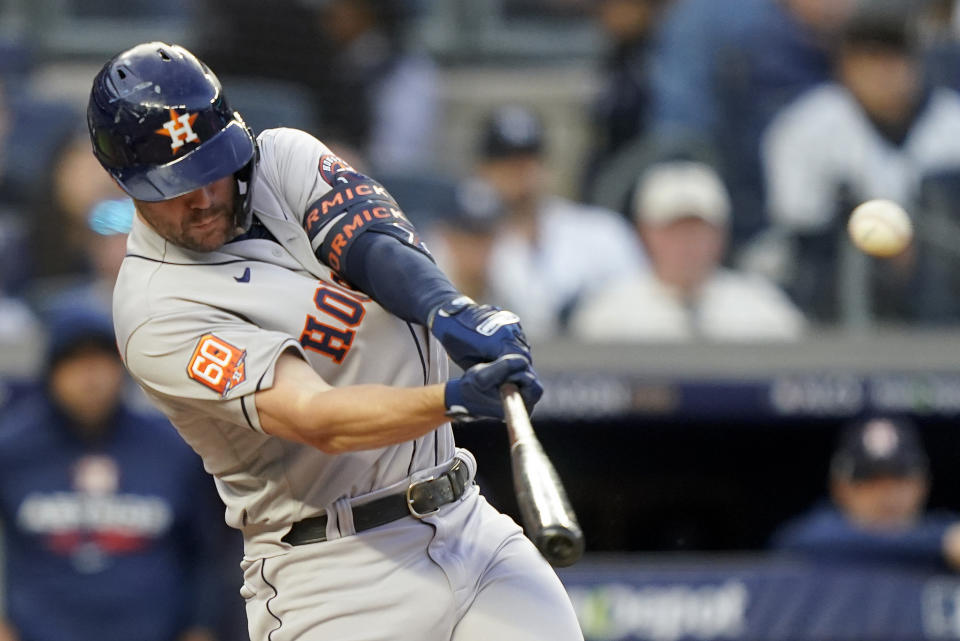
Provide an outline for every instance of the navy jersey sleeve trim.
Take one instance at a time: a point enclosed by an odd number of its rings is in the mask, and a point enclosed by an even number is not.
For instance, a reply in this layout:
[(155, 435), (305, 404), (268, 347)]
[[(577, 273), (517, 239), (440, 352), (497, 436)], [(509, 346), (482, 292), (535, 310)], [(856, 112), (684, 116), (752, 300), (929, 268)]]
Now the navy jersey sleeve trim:
[(428, 382), (428, 369), (423, 350), (420, 341), (412, 324), (408, 322), (407, 325), (417, 349), (418, 354), (422, 366), (423, 374), (423, 382), (426, 386)]
[(241, 408), (245, 419), (248, 425), (252, 430), (257, 431), (250, 418), (246, 404), (246, 396), (242, 396), (240, 399), (241, 403)]
[(157, 259), (135, 254), (125, 254), (125, 258), (132, 258), (139, 259), (154, 263), (172, 265), (197, 267), (226, 265), (245, 262), (252, 262), (248, 259), (237, 259), (218, 262), (202, 263), (191, 263), (193, 262), (183, 263)]

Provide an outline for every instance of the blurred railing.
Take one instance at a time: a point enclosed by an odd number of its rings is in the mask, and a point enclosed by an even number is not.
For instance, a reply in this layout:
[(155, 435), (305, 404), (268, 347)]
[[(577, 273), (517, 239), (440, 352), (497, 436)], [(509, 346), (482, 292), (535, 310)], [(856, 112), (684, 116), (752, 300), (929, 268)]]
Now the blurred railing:
[(559, 342), (534, 346), (535, 365), (545, 380), (546, 393), (534, 418), (561, 420), (568, 418), (612, 418), (629, 415), (686, 418), (845, 418), (872, 411), (951, 416), (960, 413), (960, 331), (879, 330), (868, 333), (822, 332), (796, 343), (752, 344), (588, 344)]
[[(843, 418), (871, 411), (946, 416), (960, 415), (960, 329), (931, 331), (888, 329), (865, 333), (821, 332), (796, 343), (747, 344), (585, 344), (572, 341), (558, 341), (534, 345), (535, 366), (546, 381), (546, 393), (535, 414), (534, 419), (609, 418), (632, 415), (689, 418), (708, 415), (713, 418)], [(39, 371), (44, 341), (37, 336), (15, 338), (0, 346), (0, 379), (23, 379)]]

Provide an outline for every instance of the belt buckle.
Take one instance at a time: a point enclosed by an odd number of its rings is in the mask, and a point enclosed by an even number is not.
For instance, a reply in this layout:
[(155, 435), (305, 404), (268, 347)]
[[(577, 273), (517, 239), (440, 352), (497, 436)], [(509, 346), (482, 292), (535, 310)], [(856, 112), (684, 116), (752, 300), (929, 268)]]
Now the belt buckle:
[(412, 492), (415, 487), (434, 481), (439, 477), (435, 476), (431, 476), (426, 478), (410, 483), (406, 489), (405, 496), (408, 510), (414, 518), (421, 519), (434, 514), (438, 512), (440, 508), (439, 506), (428, 512), (418, 512), (414, 506), (414, 500), (412, 496)]

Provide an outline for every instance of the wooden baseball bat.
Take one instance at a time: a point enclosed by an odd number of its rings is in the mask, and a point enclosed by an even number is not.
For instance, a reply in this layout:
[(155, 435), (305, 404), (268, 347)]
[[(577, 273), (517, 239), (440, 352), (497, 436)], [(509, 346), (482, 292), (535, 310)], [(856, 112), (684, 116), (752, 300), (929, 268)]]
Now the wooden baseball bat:
[(512, 384), (505, 384), (500, 388), (509, 438), (512, 470), (515, 491), (524, 527), (529, 537), (547, 560), (554, 566), (565, 567), (573, 564), (582, 556), (584, 549), (583, 534), (555, 469), (546, 455), (533, 429), (524, 403), (516, 386)]

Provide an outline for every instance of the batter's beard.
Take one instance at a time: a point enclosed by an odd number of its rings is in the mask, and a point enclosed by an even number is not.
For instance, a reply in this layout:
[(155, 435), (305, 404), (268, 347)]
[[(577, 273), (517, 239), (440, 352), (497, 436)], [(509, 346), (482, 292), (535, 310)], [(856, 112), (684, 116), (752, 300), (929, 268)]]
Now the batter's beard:
[(242, 208), (242, 202), (235, 184), (232, 204), (212, 208), (217, 222), (212, 224), (210, 229), (205, 228), (198, 230), (193, 226), (210, 216), (211, 210), (206, 210), (189, 219), (181, 230), (178, 238), (172, 241), (189, 250), (201, 252), (215, 251), (243, 232), (240, 220), (244, 215)]
[[(221, 208), (213, 214), (212, 221), (210, 212), (190, 219), (184, 225), (178, 238), (173, 240), (176, 244), (189, 250), (201, 252), (208, 252), (217, 250), (238, 234), (240, 230), (236, 229), (234, 212), (227, 208)], [(197, 225), (204, 225), (198, 229)]]

